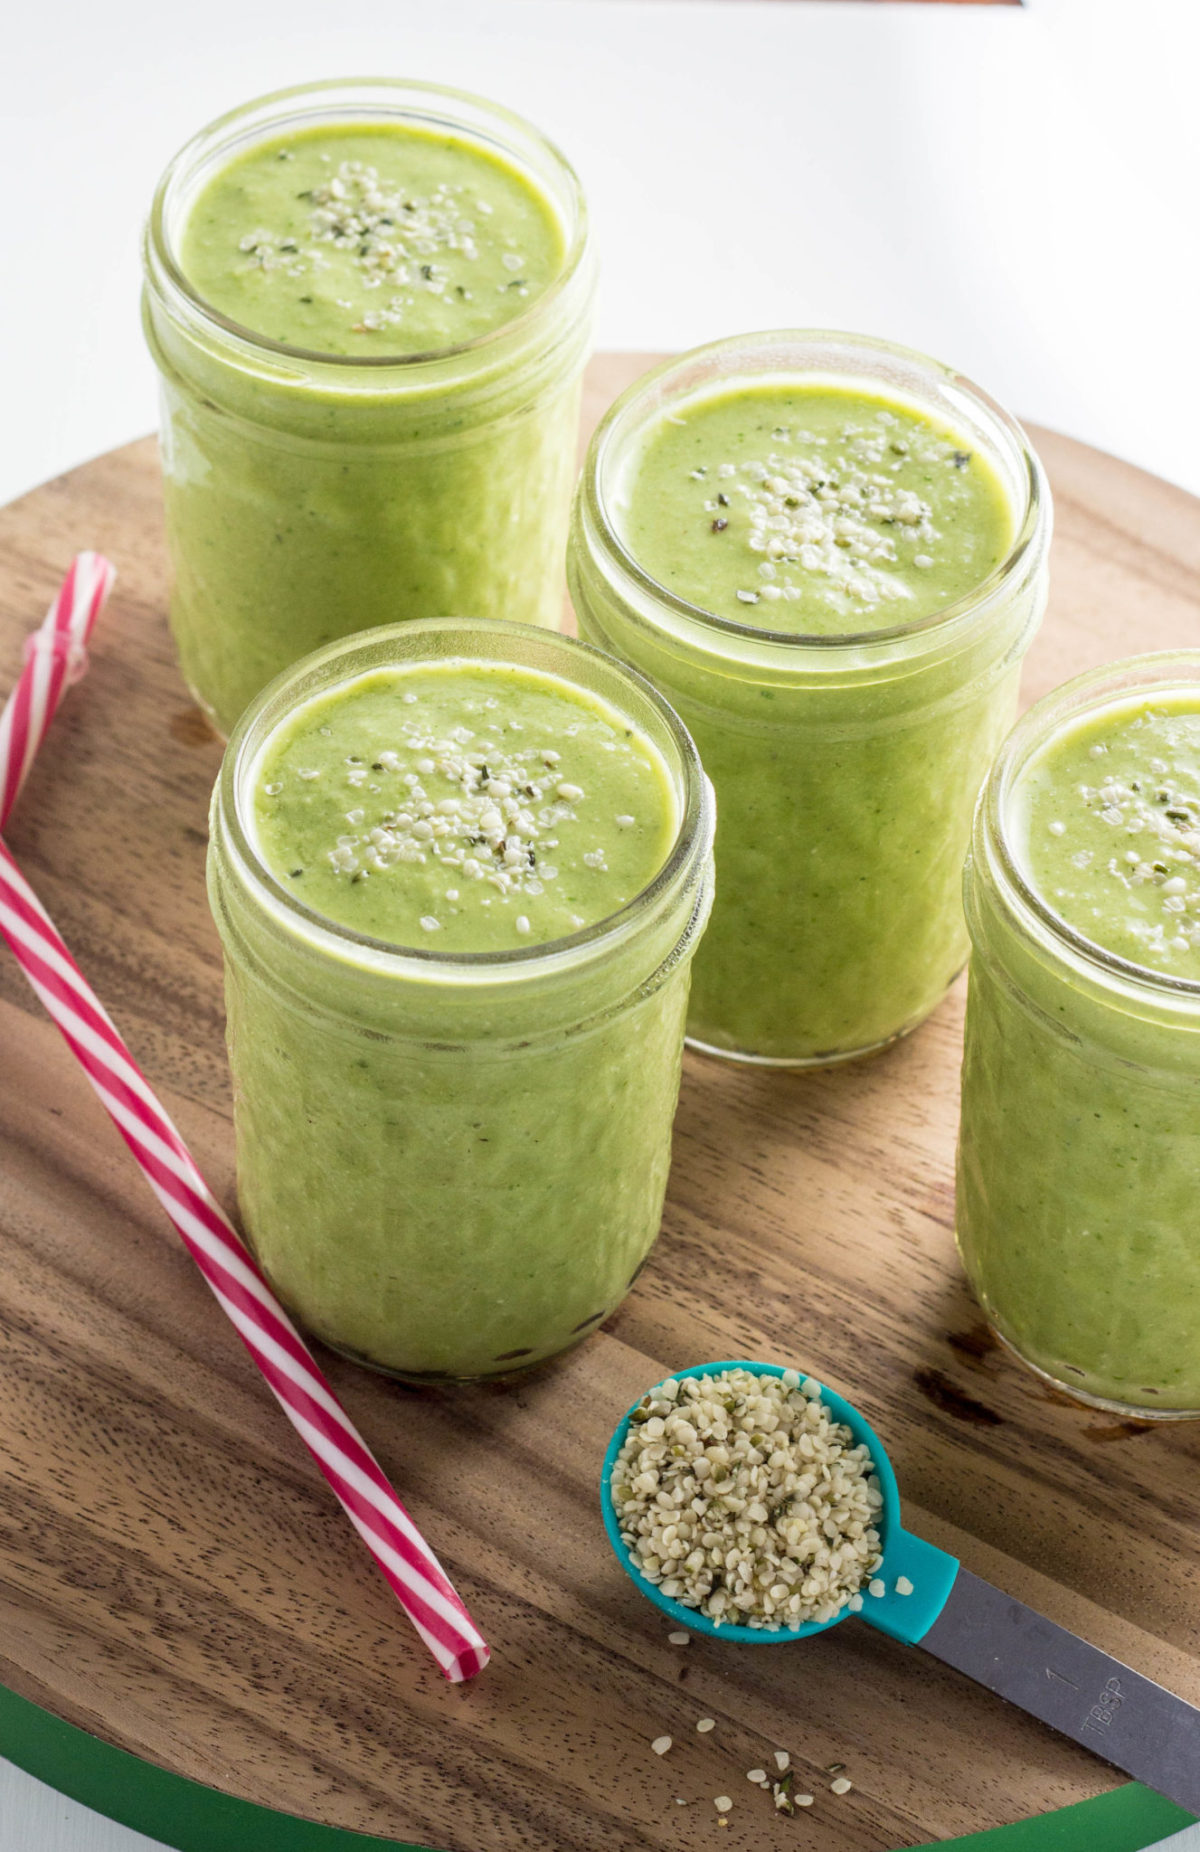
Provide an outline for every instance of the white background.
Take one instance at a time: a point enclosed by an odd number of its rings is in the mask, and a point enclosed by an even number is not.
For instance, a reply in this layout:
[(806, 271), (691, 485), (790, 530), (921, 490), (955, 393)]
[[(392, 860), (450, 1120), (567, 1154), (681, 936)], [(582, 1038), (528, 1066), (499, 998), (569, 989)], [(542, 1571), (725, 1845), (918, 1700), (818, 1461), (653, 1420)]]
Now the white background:
[[(827, 3), (817, 0), (355, 0), (352, 9), (333, 0), (9, 0), (0, 31), (0, 172), (6, 177), (0, 308), (0, 501), (153, 425), (155, 396), (138, 324), (139, 230), (156, 176), (178, 144), (206, 120), (259, 92), (312, 78), (365, 73), (408, 75), (479, 90), (528, 115), (563, 144), (584, 178), (603, 268), (598, 337), (604, 347), (674, 349), (747, 329), (811, 325), (866, 331), (921, 347), (960, 366), (1018, 413), (1114, 451), (1200, 492), (1200, 110), (1200, 11), (1192, 0), (1034, 0), (1025, 8)], [(96, 1819), (0, 1764), (0, 1852), (131, 1852), (150, 1843)]]
[(258, 92), (305, 79), (370, 71), (418, 76), (487, 92), (530, 116), (562, 143), (583, 174), (604, 269), (598, 332), (602, 346), (674, 348), (757, 327), (816, 325), (876, 333), (918, 346), (960, 366), (1018, 412), (1103, 446), (1200, 491), (1199, 13), (1193, 0), (1035, 0), (1027, 7), (825, 4), (820, 0), (658, 0), (263, 0), (10, 0), (0, 48), (0, 165), (6, 193), (0, 352), (4, 359), (0, 500), (153, 425), (155, 392), (137, 317), (139, 229), (157, 173), (193, 127)]

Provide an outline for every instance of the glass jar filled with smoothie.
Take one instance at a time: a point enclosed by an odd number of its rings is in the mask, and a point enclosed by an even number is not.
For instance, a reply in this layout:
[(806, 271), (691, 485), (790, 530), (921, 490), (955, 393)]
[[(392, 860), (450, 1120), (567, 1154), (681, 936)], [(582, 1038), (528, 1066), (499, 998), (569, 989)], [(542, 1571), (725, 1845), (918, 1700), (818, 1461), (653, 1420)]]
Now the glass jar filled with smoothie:
[(679, 1081), (690, 966), (711, 902), (712, 794), (680, 721), (643, 679), (583, 644), (541, 629), (499, 621), (415, 620), (344, 639), (294, 666), (248, 708), (229, 744), (213, 801), (210, 896), (223, 943), (241, 1216), (248, 1240), (282, 1300), (323, 1341), (370, 1366), (416, 1381), (484, 1378), (530, 1367), (591, 1334), (627, 1293), (659, 1230)]
[(249, 104), (204, 129), (170, 164), (155, 197), (145, 240), (144, 328), (161, 376), (161, 434), (167, 529), (174, 576), (171, 620), (186, 680), (218, 728), (227, 733), (248, 701), (279, 672), (318, 646), (372, 624), (459, 611), (558, 626), (581, 373), (589, 339), (594, 277), (581, 190), (564, 157), (529, 124), (484, 100), (431, 85), (383, 80), (306, 85)]
[(977, 388), (932, 360), (873, 340), (837, 334), (780, 332), (723, 341), (656, 368), (624, 394), (595, 433), (576, 502), (567, 567), (581, 634), (641, 669), (685, 718), (716, 791), (718, 888), (710, 927), (694, 967), (689, 1037), (710, 1052), (787, 1067), (832, 1062), (873, 1051), (915, 1026), (935, 1005), (967, 957), (959, 883), (973, 804), (990, 762), (1014, 715), (1021, 659), (1044, 608), (1051, 507), (1043, 472), (1018, 426)]
[(996, 1333), (1041, 1374), (1083, 1401), (1142, 1417), (1200, 1416), (1200, 891), (1200, 652), (1144, 656), (1081, 676), (1040, 701), (1016, 727), (990, 775), (976, 817), (964, 891), (972, 941), (958, 1162), (957, 1233), (968, 1276)]

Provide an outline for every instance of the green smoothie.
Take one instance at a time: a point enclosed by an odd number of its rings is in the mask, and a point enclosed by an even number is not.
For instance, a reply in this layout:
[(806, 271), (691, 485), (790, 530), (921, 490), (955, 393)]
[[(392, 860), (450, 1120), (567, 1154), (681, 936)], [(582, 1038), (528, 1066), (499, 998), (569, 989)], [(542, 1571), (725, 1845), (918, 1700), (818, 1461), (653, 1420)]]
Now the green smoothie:
[(1113, 1407), (1154, 1415), (1200, 1412), (1200, 1243), (1195, 1224), (1195, 1187), (1200, 1161), (1200, 662), (1188, 683), (1168, 680), (1159, 658), (1071, 683), (1029, 716), (993, 777), (996, 787), (981, 810), (967, 891), (973, 940), (959, 1161), (958, 1233), (967, 1271), (994, 1325), (1024, 1358), (1071, 1392)]
[(217, 171), (198, 194), (183, 226), (179, 261), (184, 273), (205, 302), (245, 328), (282, 344), (326, 355), (406, 355), (446, 350), (490, 333), (522, 312), (559, 275), (565, 256), (563, 228), (549, 201), (514, 167), (477, 143), (412, 125), (398, 123), (302, 129), (258, 143)]
[(1028, 879), (1057, 915), (1075, 930), (1123, 960), (1200, 982), (1200, 701), (1194, 691), (1176, 692), (1152, 706), (1143, 700), (1109, 708), (1058, 736), (1026, 771), (1017, 797)]
[(162, 447), (168, 537), (174, 572), (171, 620), (186, 679), (218, 727), (227, 732), (249, 699), (282, 669), (317, 646), (375, 623), (458, 612), (558, 625), (566, 519), (593, 286), (581, 196), (570, 168), (533, 129), (488, 104), (423, 85), (314, 85), (248, 106), (206, 131), (177, 157), (160, 186), (147, 234), (144, 324), (162, 378)]
[[(976, 792), (1014, 712), (1021, 656), (1044, 599), (1045, 512), (1034, 519), (1004, 425), (953, 423), (938, 400), (934, 363), (911, 366), (912, 385), (837, 370), (829, 344), (860, 360), (873, 346), (847, 337), (770, 336), (725, 343), (690, 358), (633, 389), (599, 432), (577, 504), (569, 568), (582, 634), (642, 668), (686, 719), (718, 796), (718, 888), (710, 929), (695, 964), (688, 1034), (711, 1051), (791, 1066), (840, 1059), (876, 1048), (917, 1023), (942, 995), (967, 955), (958, 884)], [(1023, 524), (1033, 531), (1018, 568), (1009, 566)]]
[(558, 679), (502, 665), (458, 663), (384, 671), (310, 703), (269, 742), (258, 776), (255, 825), (265, 861), (307, 907), (361, 934), (411, 948), (436, 941), (439, 952), (489, 952), (566, 937), (618, 911), (648, 884), (667, 858), (679, 821), (663, 760), (617, 713)]
[(672, 593), (716, 617), (775, 632), (839, 635), (897, 625), (928, 617), (976, 590), (1007, 556), (1014, 536), (1013, 507), (991, 461), (973, 442), (900, 401), (843, 387), (779, 380), (709, 392), (670, 410), (648, 434), (613, 505), (620, 536), (645, 572)]
[(215, 800), (209, 887), (224, 946), (241, 1217), (257, 1256), (282, 1299), (321, 1339), (368, 1364), (417, 1381), (505, 1375), (551, 1356), (593, 1331), (624, 1296), (657, 1234), (669, 1163), (691, 958), (711, 894), (711, 803), (690, 741), (666, 706), (619, 667), (570, 640), (516, 625), (395, 625), (309, 658), (251, 708), (230, 744)]

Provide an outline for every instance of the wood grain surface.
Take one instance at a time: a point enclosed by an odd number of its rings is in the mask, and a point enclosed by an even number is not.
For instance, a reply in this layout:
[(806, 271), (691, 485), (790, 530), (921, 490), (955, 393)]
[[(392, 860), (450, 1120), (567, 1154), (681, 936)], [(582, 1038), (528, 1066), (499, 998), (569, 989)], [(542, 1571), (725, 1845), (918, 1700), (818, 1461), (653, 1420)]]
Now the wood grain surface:
[[(596, 1476), (612, 1423), (665, 1370), (738, 1354), (799, 1363), (856, 1400), (892, 1452), (912, 1529), (951, 1549), (971, 1568), (1200, 1702), (1200, 1427), (1126, 1423), (1060, 1401), (994, 1346), (964, 1285), (951, 1240), (961, 987), (910, 1040), (866, 1065), (797, 1077), (687, 1059), (663, 1235), (633, 1294), (604, 1330), (559, 1366), (522, 1385), (448, 1393), (407, 1391), (327, 1356), (329, 1374), (495, 1645), (493, 1666), (463, 1690), (439, 1678), (227, 1326), (11, 960), (0, 955), (0, 1682), (113, 1743), (216, 1787), (312, 1819), (458, 1852), (625, 1852), (649, 1847), (867, 1852), (936, 1840), (1061, 1806), (1114, 1784), (1111, 1771), (946, 1669), (852, 1621), (821, 1639), (770, 1652), (697, 1642), (679, 1650), (611, 1558), (598, 1521)], [(221, 750), (185, 694), (169, 644), (155, 449), (148, 439), (90, 463), (0, 512), (0, 692), (16, 677), (24, 641), (77, 547), (101, 547), (121, 570), (86, 682), (71, 694), (9, 831), (12, 846), (226, 1202), (234, 1200), (218, 950), (203, 891), (207, 799)], [(1155, 479), (1050, 433), (1037, 433), (1058, 504), (1050, 611), (1025, 673), (1029, 698), (1075, 671), (1134, 650), (1200, 643), (1200, 503)], [(744, 1776), (785, 1747), (815, 1808), (788, 1820)], [(599, 359), (589, 377), (588, 423), (647, 357)], [(844, 1798), (828, 1792), (835, 1760), (855, 1784)], [(736, 1805), (721, 1829), (711, 1801), (726, 1792)], [(648, 1748), (661, 1732), (677, 1743), (664, 1760)]]

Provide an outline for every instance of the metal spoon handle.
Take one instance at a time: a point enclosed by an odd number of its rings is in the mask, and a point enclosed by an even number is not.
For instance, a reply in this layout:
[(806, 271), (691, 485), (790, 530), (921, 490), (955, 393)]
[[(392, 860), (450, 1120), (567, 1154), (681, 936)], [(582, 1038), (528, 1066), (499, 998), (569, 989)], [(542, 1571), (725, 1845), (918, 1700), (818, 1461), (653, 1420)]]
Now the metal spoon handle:
[(1192, 1812), (1200, 1815), (1200, 1710), (960, 1567), (941, 1612), (920, 1643), (927, 1651)]

